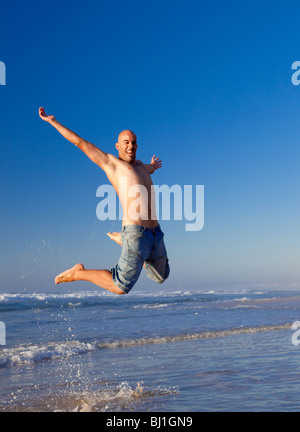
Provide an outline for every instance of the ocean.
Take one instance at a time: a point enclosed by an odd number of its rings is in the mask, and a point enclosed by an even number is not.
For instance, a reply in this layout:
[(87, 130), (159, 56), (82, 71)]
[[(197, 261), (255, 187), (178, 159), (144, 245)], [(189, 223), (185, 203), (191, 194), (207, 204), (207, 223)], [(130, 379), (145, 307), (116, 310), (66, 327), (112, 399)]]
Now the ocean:
[(297, 330), (300, 322), (300, 297), (295, 292), (246, 290), (192, 291), (134, 291), (126, 296), (117, 296), (104, 291), (63, 291), (57, 293), (0, 293), (0, 320), (5, 326), (5, 345), (0, 345), (0, 411), (27, 412), (166, 412), (275, 412), (300, 411), (300, 348)]

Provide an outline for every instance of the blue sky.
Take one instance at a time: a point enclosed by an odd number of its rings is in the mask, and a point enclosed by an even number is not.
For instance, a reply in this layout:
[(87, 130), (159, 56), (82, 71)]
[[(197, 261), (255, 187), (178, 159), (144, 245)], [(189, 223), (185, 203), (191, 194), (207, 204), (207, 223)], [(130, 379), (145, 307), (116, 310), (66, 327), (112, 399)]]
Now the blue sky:
[[(120, 222), (101, 222), (96, 219), (97, 187), (107, 182), (105, 174), (37, 115), (41, 105), (59, 121), (105, 151), (114, 153), (118, 132), (128, 128), (134, 130), (138, 138), (138, 158), (148, 163), (154, 153), (163, 160), (163, 168), (153, 175), (154, 184), (205, 185), (205, 225), (202, 231), (191, 233), (184, 230), (185, 221), (163, 221), (162, 225), (172, 267), (171, 277), (164, 286), (168, 289), (221, 286), (300, 287), (300, 267), (298, 263), (300, 244), (299, 166), (300, 146), (300, 89), (291, 83), (292, 63), (300, 59), (297, 28), (300, 5), (297, 1), (273, 3), (269, 1), (227, 2), (119, 1), (110, 2), (92, 1), (85, 2), (57, 1), (46, 4), (34, 1), (1, 4), (0, 31), (0, 60), (6, 64), (6, 86), (0, 86), (1, 208), (1, 291), (58, 291), (53, 282), (55, 275), (81, 261), (89, 268), (109, 268), (117, 263), (120, 250), (104, 233), (120, 229)], [(78, 283), (58, 289), (94, 289), (92, 285)], [(143, 276), (135, 290), (155, 286)]]

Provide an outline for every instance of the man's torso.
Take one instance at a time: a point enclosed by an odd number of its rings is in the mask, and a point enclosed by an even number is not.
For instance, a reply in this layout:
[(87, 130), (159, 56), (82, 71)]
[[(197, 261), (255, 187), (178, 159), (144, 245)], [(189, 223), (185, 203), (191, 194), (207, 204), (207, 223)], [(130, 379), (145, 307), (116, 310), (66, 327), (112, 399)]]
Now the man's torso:
[(110, 155), (111, 161), (112, 162), (105, 171), (109, 180), (118, 194), (123, 210), (123, 225), (141, 225), (149, 228), (153, 228), (158, 225), (155, 209), (155, 197), (153, 185), (151, 177), (145, 165), (140, 161), (136, 161), (131, 164), (115, 157), (116, 156)]

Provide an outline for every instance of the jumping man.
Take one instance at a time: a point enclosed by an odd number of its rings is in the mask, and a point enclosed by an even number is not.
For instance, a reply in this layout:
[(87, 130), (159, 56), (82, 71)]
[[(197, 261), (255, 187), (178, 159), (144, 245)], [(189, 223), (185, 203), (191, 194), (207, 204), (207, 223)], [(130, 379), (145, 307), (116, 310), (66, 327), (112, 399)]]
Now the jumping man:
[[(53, 115), (47, 115), (42, 107), (39, 110), (39, 116), (54, 127), (64, 137), (80, 149), (105, 172), (109, 180), (118, 194), (123, 210), (122, 233), (108, 233), (109, 237), (118, 243), (122, 248), (121, 256), (117, 265), (110, 270), (100, 270), (86, 269), (82, 264), (78, 264), (57, 276), (55, 280), (56, 284), (81, 280), (90, 282), (119, 295), (126, 294), (134, 287), (144, 265), (147, 276), (159, 283), (165, 282), (170, 271), (166, 249), (164, 244), (163, 235), (156, 217), (151, 176), (155, 170), (161, 167), (161, 160), (153, 156), (150, 164), (145, 164), (136, 159), (137, 141), (135, 134), (129, 130), (122, 131), (118, 137), (118, 141), (115, 146), (118, 151), (118, 157), (104, 152), (91, 143), (83, 139), (75, 133), (58, 122)], [(136, 187), (145, 190), (146, 194), (141, 193), (140, 211), (138, 217), (133, 217), (129, 210), (131, 203), (136, 199), (131, 192)]]

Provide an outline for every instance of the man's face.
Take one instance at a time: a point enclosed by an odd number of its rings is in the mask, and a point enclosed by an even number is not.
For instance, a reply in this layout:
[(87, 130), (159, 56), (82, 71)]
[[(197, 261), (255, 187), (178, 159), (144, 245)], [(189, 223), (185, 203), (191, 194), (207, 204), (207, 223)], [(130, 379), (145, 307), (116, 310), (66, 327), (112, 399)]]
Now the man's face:
[(135, 162), (136, 156), (137, 144), (137, 140), (135, 135), (133, 132), (129, 131), (124, 131), (120, 133), (116, 147), (119, 152), (119, 158), (129, 163)]

